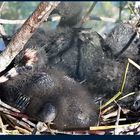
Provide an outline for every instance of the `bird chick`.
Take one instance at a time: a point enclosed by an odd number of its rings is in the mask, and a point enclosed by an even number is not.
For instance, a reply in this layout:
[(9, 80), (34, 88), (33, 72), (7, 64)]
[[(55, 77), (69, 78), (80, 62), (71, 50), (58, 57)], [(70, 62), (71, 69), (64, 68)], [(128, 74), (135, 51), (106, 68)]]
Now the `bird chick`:
[(20, 110), (24, 113), (28, 115), (29, 117), (34, 118), (39, 121), (43, 121), (48, 123), (52, 122), (55, 124), (56, 128), (61, 130), (70, 129), (81, 129), (91, 127), (89, 126), (94, 125), (97, 123), (98, 113), (97, 108), (91, 96), (76, 82), (72, 79), (62, 74), (59, 71), (51, 69), (50, 71), (44, 72), (31, 73), (27, 73), (23, 75), (19, 75), (5, 82), (0, 84), (0, 96), (1, 100)]
[[(69, 77), (63, 72), (53, 67), (49, 68), (41, 67), (39, 65), (39, 69), (34, 69), (34, 71), (30, 71), (30, 70), (10, 78), (10, 79), (0, 84), (0, 99), (6, 103), (18, 109), (23, 113), (27, 114), (29, 117), (33, 118), (38, 121), (42, 121), (48, 123), (53, 122), (55, 128), (59, 130), (63, 130), (84, 129), (88, 129), (92, 125), (96, 125), (98, 118), (98, 109), (95, 103), (89, 93), (78, 83)], [(38, 65), (43, 63), (35, 63)], [(39, 61), (41, 59), (34, 59)], [(32, 54), (35, 55), (35, 53)]]
[(128, 57), (135, 60), (139, 58), (138, 54), (139, 52), (139, 46), (140, 42), (138, 37), (137, 36), (137, 32), (135, 27), (130, 24), (126, 23), (120, 23), (116, 25), (113, 29), (107, 36), (105, 40), (105, 42), (104, 46), (103, 46), (105, 50), (109, 48), (110, 48), (112, 53), (113, 57), (118, 58), (119, 58), (123, 57), (128, 58)]

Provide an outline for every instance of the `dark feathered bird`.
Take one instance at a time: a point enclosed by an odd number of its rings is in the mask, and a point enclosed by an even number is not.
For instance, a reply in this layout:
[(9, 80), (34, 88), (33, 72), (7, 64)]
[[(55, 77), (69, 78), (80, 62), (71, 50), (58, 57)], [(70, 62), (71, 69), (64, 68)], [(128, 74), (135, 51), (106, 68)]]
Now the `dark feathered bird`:
[[(104, 50), (108, 56), (107, 55), (108, 60), (106, 60), (103, 70), (102, 77), (106, 77), (104, 78), (108, 81), (106, 83), (110, 86), (107, 88), (115, 91), (119, 91), (121, 86), (127, 62), (128, 62), (128, 58), (130, 58), (137, 63), (140, 64), (140, 40), (138, 36), (137, 38), (137, 32), (135, 28), (135, 27), (130, 24), (126, 23), (120, 23), (115, 26), (115, 27), (107, 36), (105, 40), (105, 42), (103, 46)], [(133, 92), (139, 93), (132, 96), (129, 97), (131, 98), (126, 98), (123, 103), (126, 107), (132, 108), (136, 110), (139, 108), (140, 104), (138, 105), (135, 104), (139, 102), (137, 101), (136, 103), (137, 97), (134, 96), (139, 96), (139, 94), (140, 76), (139, 70), (134, 66), (131, 64), (130, 64), (128, 72), (124, 89), (123, 94), (124, 95)], [(131, 101), (131, 102), (129, 101), (130, 99)]]
[[(139, 40), (136, 36), (137, 34), (135, 29), (131, 24), (118, 23), (115, 27), (106, 38), (105, 40), (97, 33), (89, 30), (79, 29), (72, 28), (75, 26), (70, 26), (66, 23), (64, 27), (62, 26), (58, 26), (58, 29), (53, 33), (47, 39), (49, 43), (46, 43), (46, 48), (49, 59), (49, 63), (61, 68), (68, 73), (68, 75), (74, 78), (79, 81), (86, 81), (82, 84), (85, 85), (94, 96), (98, 96), (103, 97), (107, 96), (109, 98), (104, 98), (103, 100), (109, 99), (119, 91), (122, 83), (123, 78), (128, 57), (132, 59), (139, 64)], [(129, 71), (127, 77), (123, 95), (134, 91), (138, 91), (139, 81), (139, 75), (138, 70), (131, 65), (129, 68)], [(59, 9), (59, 10), (62, 15), (63, 10)], [(61, 19), (60, 22), (61, 24)]]
[[(135, 43), (134, 38), (136, 33), (133, 27), (129, 24), (118, 24), (108, 36), (105, 40), (97, 33), (90, 30), (85, 29), (81, 29), (73, 28), (81, 21), (81, 10), (84, 10), (80, 3), (70, 3), (62, 2), (54, 12), (59, 14), (62, 16), (59, 24), (58, 25), (57, 29), (48, 31), (42, 34), (37, 31), (29, 41), (26, 46), (27, 48), (32, 46), (37, 48), (41, 48), (41, 47), (45, 48), (48, 58), (47, 64), (63, 69), (70, 77), (72, 77), (78, 81), (84, 81), (83, 85), (87, 87), (94, 97), (99, 96), (103, 97), (108, 96), (109, 97), (102, 100), (107, 99), (116, 94), (120, 88), (125, 68), (127, 61), (127, 57), (131, 57), (133, 59), (137, 61), (137, 58), (139, 58), (139, 45)], [(128, 75), (124, 92), (126, 93), (137, 90), (137, 86), (139, 81), (137, 70), (131, 66), (129, 70), (129, 74)], [(65, 12), (68, 10), (70, 12)], [(132, 46), (136, 46), (135, 48)]]
[[(127, 56), (138, 62), (139, 56), (139, 44), (138, 38), (136, 41), (136, 32), (133, 26), (129, 24), (120, 23), (116, 25), (116, 26), (107, 36), (105, 40), (97, 33), (87, 29), (75, 28), (75, 27), (80, 21), (82, 17), (81, 14), (84, 9), (83, 5), (78, 2), (77, 3), (73, 2), (62, 2), (52, 13), (52, 14), (56, 13), (60, 14), (61, 18), (57, 28), (53, 30), (48, 30), (43, 34), (37, 31), (29, 41), (26, 47), (36, 46), (36, 48), (41, 48), (41, 47), (45, 48), (48, 59), (47, 63), (49, 66), (52, 65), (59, 68), (64, 70), (68, 75), (78, 81), (84, 81), (83, 83), (94, 96), (101, 97), (108, 96), (109, 98), (117, 93), (120, 88), (127, 61)], [(130, 66), (129, 72), (126, 83), (125, 90), (124, 92), (126, 93), (137, 90), (138, 83), (139, 80), (136, 68)]]
[(53, 122), (56, 129), (61, 130), (85, 129), (88, 129), (92, 125), (96, 125), (98, 118), (98, 109), (89, 93), (78, 83), (66, 75), (61, 71), (55, 68), (47, 69), (40, 68), (38, 72), (35, 68), (35, 70), (30, 72), (30, 71), (24, 73), (12, 78), (6, 82), (0, 83), (0, 99), (10, 105), (13, 106), (30, 117), (35, 119), (38, 121), (42, 121), (48, 123)]
[[(42, 62), (36, 62), (35, 66), (34, 71), (21, 73), (21, 74), (17, 76), (12, 78), (6, 82), (0, 84), (0, 95), (2, 100), (11, 105), (16, 107), (29, 116), (39, 121), (53, 122), (57, 129), (63, 130), (72, 129), (80, 129), (89, 128), (89, 126), (96, 124), (98, 119), (98, 108), (93, 100), (93, 97), (78, 83), (56, 68), (49, 67), (46, 69)], [(64, 25), (64, 20), (69, 21), (62, 17), (58, 29), (52, 31), (48, 31), (44, 34), (40, 33), (39, 30), (35, 33), (26, 45), (24, 50), (15, 58), (14, 63), (23, 66), (27, 63), (24, 59), (25, 53), (26, 48), (30, 48), (34, 50), (38, 50), (40, 52), (41, 47), (45, 48), (47, 52), (48, 59), (49, 63), (53, 57), (59, 53), (59, 49), (64, 50), (68, 47), (72, 45), (73, 47), (73, 43), (75, 31), (71, 27), (76, 24), (79, 18), (76, 16), (76, 23), (75, 21), (70, 24), (65, 28), (62, 28), (62, 25)], [(75, 5), (74, 2), (69, 9), (69, 11), (73, 12), (73, 15), (77, 16), (77, 13), (74, 12), (77, 8), (74, 11)], [(42, 52), (41, 54), (41, 60), (38, 56), (39, 60), (46, 61), (44, 57), (46, 57)], [(78, 11), (78, 14), (81, 14), (81, 7)], [(71, 19), (72, 20), (74, 16), (70, 15)], [(67, 3), (63, 4), (67, 6)], [(67, 17), (65, 14), (63, 16)], [(57, 8), (60, 9), (60, 7)]]

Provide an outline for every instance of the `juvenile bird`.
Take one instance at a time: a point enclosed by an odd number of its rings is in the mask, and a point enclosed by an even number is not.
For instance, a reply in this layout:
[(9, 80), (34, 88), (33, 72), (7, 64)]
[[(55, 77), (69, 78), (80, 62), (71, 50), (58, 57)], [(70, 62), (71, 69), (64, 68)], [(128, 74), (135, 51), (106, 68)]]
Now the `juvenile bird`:
[[(88, 129), (92, 125), (96, 125), (98, 118), (98, 108), (89, 93), (78, 83), (69, 77), (61, 71), (55, 68), (45, 68), (42, 62), (36, 64), (40, 69), (26, 70), (25, 74), (23, 72), (16, 76), (12, 77), (7, 81), (0, 84), (0, 99), (6, 103), (18, 109), (23, 113), (27, 114), (29, 117), (33, 118), (38, 121), (49, 123), (53, 122), (55, 128), (59, 130), (63, 130)], [(35, 61), (40, 61), (40, 59), (35, 59)], [(17, 69), (21, 69), (18, 66)], [(30, 55), (32, 53), (27, 53)], [(38, 65), (43, 65), (42, 67)], [(36, 55), (35, 53), (32, 55)]]

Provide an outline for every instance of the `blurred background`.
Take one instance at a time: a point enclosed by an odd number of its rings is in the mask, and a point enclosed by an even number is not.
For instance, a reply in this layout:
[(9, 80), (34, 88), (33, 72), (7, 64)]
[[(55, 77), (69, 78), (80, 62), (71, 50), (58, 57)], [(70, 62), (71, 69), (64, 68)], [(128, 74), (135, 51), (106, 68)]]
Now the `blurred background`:
[[(133, 18), (134, 12), (133, 7), (136, 6), (140, 5), (140, 3), (139, 2), (127, 1), (107, 1), (103, 2), (97, 2), (94, 8), (90, 14), (91, 17), (92, 18), (84, 23), (84, 27), (91, 28), (92, 28), (93, 31), (96, 31), (104, 37), (104, 35), (108, 33), (115, 25), (118, 22), (131, 20)], [(0, 2), (0, 5), (4, 7), (2, 9), (0, 12), (1, 19), (16, 20), (26, 20), (31, 14), (37, 6), (39, 4), (39, 0), (38, 2), (20, 2), (10, 1), (8, 2)], [(8, 35), (11, 35), (16, 32), (16, 30), (23, 24), (3, 24), (5, 31)], [(56, 27), (57, 23), (56, 21), (52, 22), (45, 22), (42, 26), (42, 28), (47, 29), (51, 29)], [(85, 13), (89, 9), (93, 2), (80, 2), (84, 5), (85, 9)], [(4, 46), (0, 40), (0, 44), (2, 44), (1, 46)], [(2, 48), (0, 47), (1, 49), (2, 51)]]

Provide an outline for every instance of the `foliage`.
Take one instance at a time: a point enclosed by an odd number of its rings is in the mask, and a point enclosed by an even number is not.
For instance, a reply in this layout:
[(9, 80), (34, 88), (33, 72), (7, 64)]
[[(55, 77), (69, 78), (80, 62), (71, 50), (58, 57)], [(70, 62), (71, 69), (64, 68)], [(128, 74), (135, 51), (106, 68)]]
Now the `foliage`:
[[(120, 18), (119, 12), (121, 9), (121, 20), (128, 20), (130, 17), (131, 12), (128, 7), (128, 3), (129, 4), (133, 2), (122, 2), (116, 1), (118, 2), (112, 1), (108, 1), (104, 2), (98, 2), (95, 7), (91, 14), (91, 15), (95, 15), (99, 17), (101, 16), (106, 17), (113, 18), (117, 20)], [(27, 19), (30, 14), (31, 14), (38, 4), (39, 2), (34, 1), (26, 2), (20, 2), (12, 1), (10, 2), (5, 2), (5, 4), (1, 14), (1, 18), (6, 19), (15, 19), (13, 20), (20, 19)], [(109, 27), (107, 26), (113, 23), (101, 21), (92, 20), (85, 23), (86, 28), (87, 27), (90, 27), (97, 31), (102, 32), (102, 31), (105, 26)], [(13, 33), (19, 25), (4, 25), (5, 29), (8, 34), (13, 34)], [(83, 2), (83, 6), (84, 4), (86, 9), (85, 11), (89, 8), (92, 3), (93, 2)], [(43, 26), (46, 26), (44, 27), (51, 28), (52, 24), (49, 23)], [(2, 3), (1, 1), (0, 3)]]

